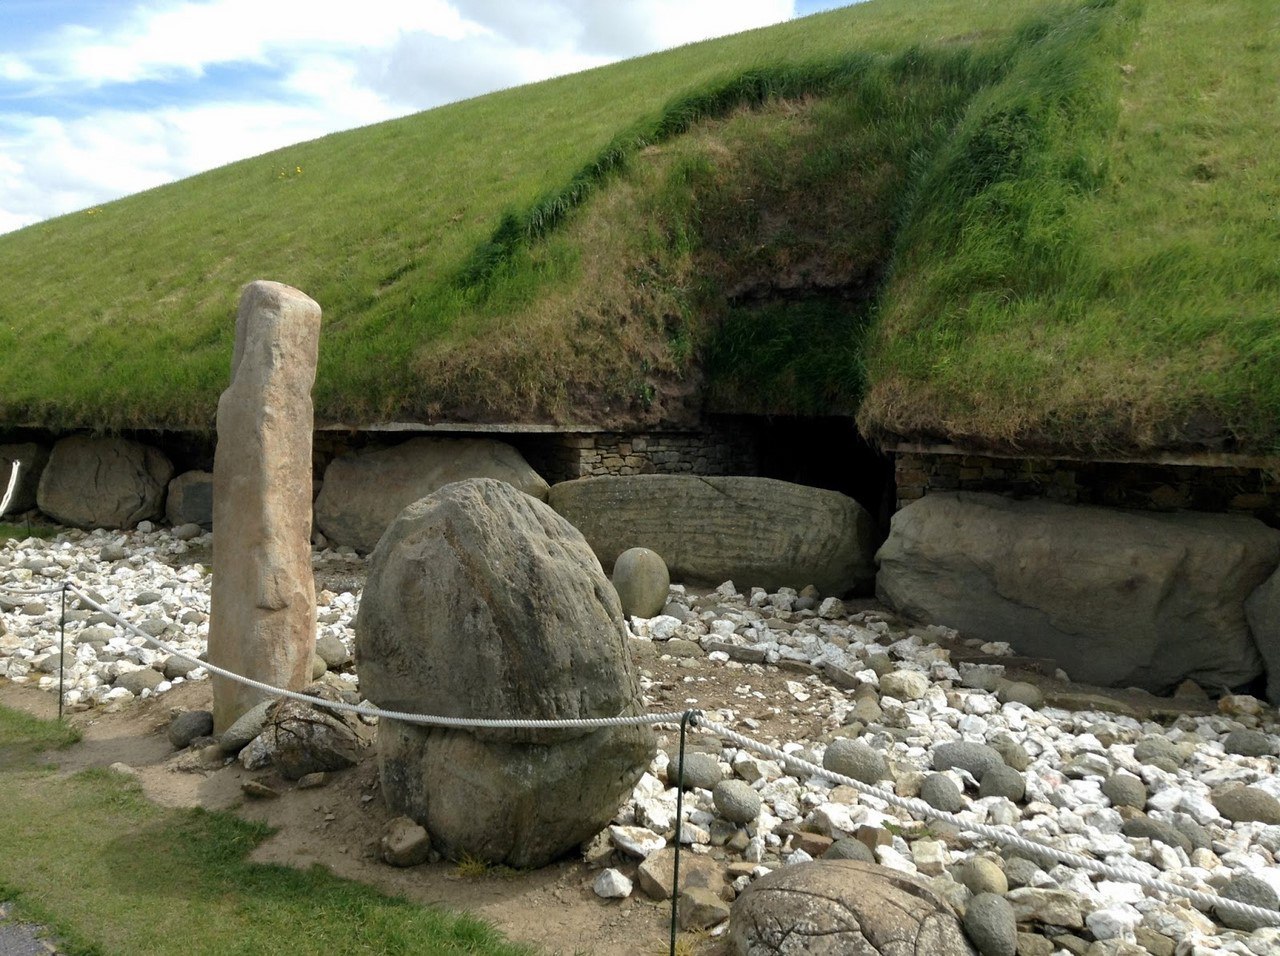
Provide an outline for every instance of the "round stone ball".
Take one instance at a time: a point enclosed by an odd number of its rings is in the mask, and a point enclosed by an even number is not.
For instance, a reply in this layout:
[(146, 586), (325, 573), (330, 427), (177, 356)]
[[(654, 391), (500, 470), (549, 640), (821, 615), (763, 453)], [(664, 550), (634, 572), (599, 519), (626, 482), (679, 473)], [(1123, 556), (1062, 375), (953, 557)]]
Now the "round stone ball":
[(889, 776), (889, 768), (883, 756), (862, 740), (839, 738), (831, 743), (825, 751), (822, 764), (824, 769), (847, 776), (864, 783), (873, 784)]
[(966, 803), (958, 786), (948, 777), (940, 773), (936, 773), (928, 775), (921, 784), (920, 793), (920, 798), (937, 810), (950, 813), (957, 813), (965, 809)]
[[(685, 789), (698, 788), (712, 790), (724, 777), (719, 761), (713, 754), (702, 752), (686, 752), (684, 762), (683, 784)], [(672, 754), (666, 771), (669, 784), (676, 785), (679, 778), (678, 755)]]
[(1012, 905), (1001, 896), (991, 893), (982, 893), (975, 896), (968, 904), (963, 921), (964, 932), (983, 956), (1014, 956), (1017, 951), (1017, 934), (1016, 915)]
[(866, 844), (852, 837), (842, 837), (832, 843), (822, 855), (822, 859), (832, 860), (839, 859), (849, 859), (858, 860), (875, 864), (876, 860), (873, 852)]
[(990, 767), (980, 778), (979, 798), (999, 796), (1016, 802), (1022, 801), (1025, 795), (1026, 783), (1022, 774), (1002, 764)]
[(619, 597), (624, 615), (640, 618), (651, 618), (660, 614), (667, 603), (670, 580), (669, 572), (665, 562), (657, 553), (647, 548), (638, 547), (625, 550), (616, 560), (611, 581)]
[(1146, 787), (1142, 780), (1133, 774), (1125, 773), (1114, 773), (1105, 779), (1101, 788), (1104, 795), (1108, 797), (1114, 806), (1129, 806), (1140, 810), (1145, 808), (1148, 796)]
[(738, 824), (748, 824), (756, 819), (762, 809), (762, 800), (758, 793), (742, 780), (723, 780), (715, 786), (712, 792), (713, 802), (718, 813), (728, 821)]

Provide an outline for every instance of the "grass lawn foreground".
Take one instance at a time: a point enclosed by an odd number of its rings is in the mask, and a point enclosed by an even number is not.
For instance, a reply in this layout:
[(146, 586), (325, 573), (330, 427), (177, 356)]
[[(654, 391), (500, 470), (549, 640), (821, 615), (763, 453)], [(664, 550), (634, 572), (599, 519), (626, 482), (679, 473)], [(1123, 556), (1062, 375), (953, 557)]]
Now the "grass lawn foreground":
[(0, 899), (15, 900), (17, 917), (49, 926), (70, 956), (125, 953), (274, 954), (531, 954), (533, 950), (504, 941), (498, 932), (473, 917), (440, 912), (336, 877), (318, 866), (305, 871), (251, 863), (246, 857), (268, 834), (268, 828), (224, 813), (163, 809), (148, 802), (130, 776), (94, 769), (65, 777), (40, 760), (44, 751), (73, 744), (79, 737), (74, 729), (0, 706), (0, 809), (5, 821), (0, 830)]

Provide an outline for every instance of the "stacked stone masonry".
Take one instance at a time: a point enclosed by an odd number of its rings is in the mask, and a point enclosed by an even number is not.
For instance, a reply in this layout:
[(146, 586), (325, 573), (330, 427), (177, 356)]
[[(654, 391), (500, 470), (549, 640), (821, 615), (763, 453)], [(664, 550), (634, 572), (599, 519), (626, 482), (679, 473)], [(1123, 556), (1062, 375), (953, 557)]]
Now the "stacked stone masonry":
[(1254, 467), (1219, 467), (1107, 462), (1088, 462), (1042, 459), (1014, 459), (939, 453), (898, 453), (895, 461), (898, 508), (933, 491), (984, 491), (1015, 497), (1048, 499), (1054, 501), (1156, 511), (1189, 510), (1253, 515), (1274, 527), (1280, 527), (1280, 471)]
[(614, 433), (568, 434), (556, 437), (540, 455), (526, 453), (532, 463), (551, 483), (585, 477), (624, 476), (647, 474), (689, 474), (703, 476), (751, 475), (758, 473), (759, 463), (755, 438), (744, 428), (725, 427), (711, 431), (695, 433), (655, 433), (636, 435)]

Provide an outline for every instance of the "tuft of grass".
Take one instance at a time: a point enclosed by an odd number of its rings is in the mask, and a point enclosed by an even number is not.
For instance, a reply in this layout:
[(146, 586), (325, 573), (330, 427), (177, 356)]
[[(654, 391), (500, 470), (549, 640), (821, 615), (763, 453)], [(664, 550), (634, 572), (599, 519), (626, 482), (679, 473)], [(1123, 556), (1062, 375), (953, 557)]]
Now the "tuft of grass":
[(503, 864), (495, 864), (464, 852), (455, 863), (454, 871), (458, 877), (468, 880), (495, 879), (506, 880), (511, 879), (519, 875), (519, 871)]
[[(335, 877), (318, 865), (306, 871), (249, 863), (247, 854), (270, 833), (266, 825), (242, 821), (228, 814), (161, 809), (147, 802), (133, 779), (104, 770), (85, 771), (65, 779), (35, 770), (29, 762), (0, 769), (0, 806), (7, 823), (0, 831), (0, 898), (14, 899), (19, 916), (51, 927), (71, 956), (113, 953), (172, 953), (175, 948), (174, 926), (181, 926), (183, 947), (205, 954), (337, 952), (379, 954), (530, 954), (529, 948), (508, 943), (489, 926), (475, 919), (420, 906)], [(0, 707), (0, 742), (28, 753), (69, 739), (66, 729)]]

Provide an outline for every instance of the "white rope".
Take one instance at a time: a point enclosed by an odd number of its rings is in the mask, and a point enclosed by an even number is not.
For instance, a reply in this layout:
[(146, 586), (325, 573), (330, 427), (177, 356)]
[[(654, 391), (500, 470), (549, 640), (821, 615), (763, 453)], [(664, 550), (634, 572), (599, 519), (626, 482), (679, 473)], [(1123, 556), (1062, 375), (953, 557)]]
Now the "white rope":
[(5, 513), (13, 497), (21, 465), (21, 461), (17, 460), (13, 460), (6, 490), (2, 498), (0, 498), (0, 517)]
[(599, 718), (553, 719), (462, 718), (391, 711), (364, 704), (357, 705), (314, 697), (248, 678), (184, 653), (136, 627), (68, 582), (62, 587), (38, 593), (66, 590), (94, 609), (110, 617), (129, 632), (169, 654), (231, 680), (275, 696), (297, 700), (321, 708), (349, 712), (415, 724), (462, 729), (546, 729), (597, 728), (665, 723), (678, 724), (692, 712), (691, 725), (748, 749), (820, 777), (842, 784), (915, 815), (940, 820), (988, 839), (1113, 879), (1133, 883), (1158, 893), (1181, 896), (1207, 909), (1232, 912), (1280, 927), (1280, 911), (1270, 910), (1184, 887), (1027, 838), (1008, 827), (976, 823), (935, 808), (921, 800), (902, 797), (799, 758), (737, 732), (721, 724), (705, 720), (698, 711)]
[(847, 786), (916, 815), (940, 820), (1000, 843), (1039, 855), (1052, 857), (1071, 866), (1093, 872), (1112, 879), (1138, 884), (1155, 892), (1182, 896), (1207, 909), (1234, 912), (1280, 927), (1280, 911), (1266, 909), (1195, 890), (1051, 846), (1022, 836), (1011, 828), (966, 821), (953, 814), (936, 809), (922, 800), (902, 797), (798, 758), (748, 737), (720, 724), (695, 717), (694, 726), (751, 750), (807, 772)]
[(144, 632), (94, 600), (72, 585), (67, 585), (67, 589), (90, 607), (107, 615), (130, 632), (167, 653), (206, 669), (210, 672), (271, 695), (290, 698), (321, 708), (344, 711), (422, 725), (462, 729), (549, 729), (598, 728), (680, 722), (686, 712), (591, 718), (541, 719), (492, 718), (467, 718), (417, 714), (384, 710), (368, 704), (353, 705), (342, 701), (332, 701), (281, 688), (240, 675), (218, 666), (191, 656)]
[(7, 599), (12, 600), (63, 592), (65, 585), (59, 585), (55, 587), (25, 590), (18, 590), (0, 589), (0, 599)]

